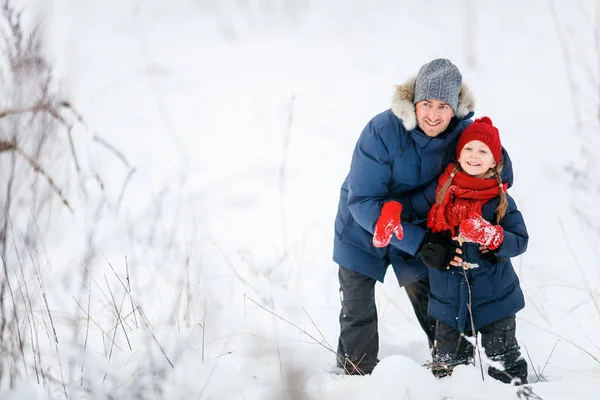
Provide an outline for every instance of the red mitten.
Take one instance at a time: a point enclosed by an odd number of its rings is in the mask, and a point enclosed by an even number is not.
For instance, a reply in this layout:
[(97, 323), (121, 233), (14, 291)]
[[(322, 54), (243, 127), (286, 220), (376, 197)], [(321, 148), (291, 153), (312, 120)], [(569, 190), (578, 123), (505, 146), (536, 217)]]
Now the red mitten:
[(487, 246), (491, 250), (497, 249), (502, 243), (504, 234), (501, 225), (493, 225), (484, 219), (479, 215), (471, 213), (468, 219), (462, 221), (459, 228), (459, 233), (466, 241), (476, 243)]
[(383, 205), (380, 216), (375, 226), (373, 241), (373, 245), (376, 247), (386, 247), (389, 243), (394, 232), (400, 241), (403, 237), (403, 231), (401, 225), (401, 219), (402, 205), (395, 201), (389, 201)]

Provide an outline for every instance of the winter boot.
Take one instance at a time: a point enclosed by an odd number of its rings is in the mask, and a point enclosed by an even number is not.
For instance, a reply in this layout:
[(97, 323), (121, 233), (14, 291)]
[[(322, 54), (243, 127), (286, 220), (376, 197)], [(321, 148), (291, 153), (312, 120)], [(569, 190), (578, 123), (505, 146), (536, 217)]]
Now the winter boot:
[(516, 338), (516, 328), (515, 317), (513, 316), (484, 326), (480, 331), (482, 335), (482, 343), (489, 358), (500, 363), (504, 366), (505, 370), (501, 371), (492, 367), (489, 368), (488, 374), (492, 377), (504, 383), (511, 383), (513, 378), (517, 378), (521, 381), (516, 384), (526, 384), (528, 372), (527, 363), (521, 356), (520, 350)]
[(454, 368), (458, 365), (469, 364), (472, 360), (472, 347), (465, 339), (461, 337), (460, 333), (453, 328), (437, 320), (435, 333), (436, 333), (433, 350), (433, 361), (428, 365), (431, 369), (434, 376), (440, 378), (451, 375)]

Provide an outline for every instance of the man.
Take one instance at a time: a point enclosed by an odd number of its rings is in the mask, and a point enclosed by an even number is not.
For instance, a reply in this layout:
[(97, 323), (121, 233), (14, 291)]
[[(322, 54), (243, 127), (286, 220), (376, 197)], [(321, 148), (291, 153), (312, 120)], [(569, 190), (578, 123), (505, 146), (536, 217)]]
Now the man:
[[(418, 223), (426, 220), (430, 206), (424, 194), (435, 190), (438, 177), (452, 159), (460, 134), (472, 121), (474, 101), (470, 91), (462, 82), (462, 77), (457, 67), (447, 59), (436, 59), (420, 67), (417, 77), (397, 87), (393, 100), (392, 108), (377, 115), (367, 124), (360, 136), (354, 151), (349, 173), (342, 186), (336, 219), (333, 260), (339, 265), (340, 294), (342, 305), (340, 316), (340, 334), (337, 353), (337, 364), (349, 374), (370, 374), (378, 361), (378, 333), (374, 289), (376, 281), (383, 281), (388, 265), (392, 265), (399, 284), (405, 288), (419, 323), (427, 335), (431, 347), (433, 343), (435, 320), (427, 315), (429, 284), (427, 268), (417, 256), (426, 232)], [(386, 229), (375, 231), (376, 222), (382, 213), (391, 218)], [(399, 202), (401, 207), (382, 209), (383, 205), (391, 201)], [(458, 255), (452, 264), (462, 261)]]

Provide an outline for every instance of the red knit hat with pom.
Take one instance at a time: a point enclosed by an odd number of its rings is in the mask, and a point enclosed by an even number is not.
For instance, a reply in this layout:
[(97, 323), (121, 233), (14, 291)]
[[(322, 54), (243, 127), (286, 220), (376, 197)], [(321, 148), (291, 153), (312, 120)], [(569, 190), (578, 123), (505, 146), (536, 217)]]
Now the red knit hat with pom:
[(483, 142), (488, 146), (496, 162), (499, 163), (501, 155), (502, 147), (498, 129), (493, 124), (489, 117), (484, 116), (475, 120), (475, 121), (464, 130), (460, 137), (457, 147), (456, 159), (458, 159), (464, 146), (471, 141), (476, 140)]

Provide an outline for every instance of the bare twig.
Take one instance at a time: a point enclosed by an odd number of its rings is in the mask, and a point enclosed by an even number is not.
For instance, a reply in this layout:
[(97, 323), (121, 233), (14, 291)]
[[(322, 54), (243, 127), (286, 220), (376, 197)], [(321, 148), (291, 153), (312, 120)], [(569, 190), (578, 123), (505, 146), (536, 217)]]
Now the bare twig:
[(464, 276), (468, 291), (468, 301), (467, 305), (471, 324), (473, 338), (475, 341), (475, 350), (479, 358), (480, 368), (482, 380), (483, 381), (485, 380), (484, 376), (482, 360), (480, 351), (480, 347), (478, 343), (477, 334), (475, 330), (473, 317), (472, 310), (472, 294), (470, 285), (467, 273), (467, 269), (461, 267)]
[(330, 345), (325, 337), (313, 320), (304, 307), (302, 307), (302, 309), (305, 313), (315, 328), (319, 333), (329, 348), (332, 348), (332, 346)]
[(50, 310), (47, 299), (46, 292), (41, 279), (39, 275), (36, 270), (35, 274), (37, 278), (38, 282), (39, 285), (42, 292), (42, 296), (45, 304), (47, 313), (51, 324), (53, 334), (55, 342), (58, 343), (58, 338), (51, 313)]
[(204, 307), (204, 311), (202, 329), (202, 349), (201, 358), (202, 362), (204, 361), (205, 347), (205, 340), (206, 322), (207, 302), (205, 299)]
[(254, 290), (255, 293), (261, 293), (255, 285), (253, 285), (238, 272), (234, 264), (230, 259), (225, 251), (218, 245), (213, 238), (212, 243), (219, 251), (225, 260), (227, 264), (232, 271), (239, 280), (246, 286)]
[[(292, 322), (278, 315), (272, 311), (261, 305), (245, 294), (244, 293), (244, 298), (249, 300), (260, 308), (279, 319), (285, 322), (298, 330), (303, 333), (310, 338), (317, 344), (320, 346), (336, 355), (336, 358), (340, 359), (339, 358), (336, 351), (335, 351), (330, 347), (326, 346), (312, 335)], [(345, 367), (348, 363), (353, 369), (352, 372), (357, 372), (362, 375), (365, 375), (362, 371), (358, 366), (362, 360), (362, 357), (358, 363), (354, 364), (351, 360), (347, 359), (343, 360), (338, 360), (340, 361), (347, 373), (351, 373)]]
[[(86, 314), (88, 321), (92, 321), (97, 328), (102, 332), (103, 338), (105, 338), (112, 342), (112, 340), (106, 331), (101, 327), (99, 323), (92, 318), (89, 312), (89, 309), (87, 312), (81, 305), (74, 296), (73, 299), (79, 308)], [(122, 352), (124, 350), (120, 348), (116, 342), (114, 342), (114, 346), (119, 350)]]
[[(115, 327), (111, 330), (113, 330), (112, 344), (111, 344), (109, 352), (108, 359), (109, 365), (112, 357), (113, 346), (115, 342), (119, 324), (121, 321), (121, 310), (117, 306), (116, 301), (113, 294), (107, 279), (106, 276), (104, 276), (107, 287), (111, 297), (111, 303), (114, 309), (116, 316), (116, 322)], [(103, 385), (108, 374), (108, 367), (104, 375), (102, 381)], [(127, 337), (127, 339), (128, 343), (131, 351), (131, 346)], [(124, 333), (125, 331), (123, 325), (122, 325)], [(125, 333), (126, 337), (128, 336)], [(121, 306), (122, 308), (122, 301)]]
[(594, 293), (589, 284), (588, 280), (585, 275), (579, 261), (575, 255), (575, 253), (572, 248), (567, 234), (560, 216), (557, 212), (557, 217), (566, 243), (568, 248), (571, 255), (587, 288), (587, 290), (593, 302), (597, 312), (598, 316), (600, 316), (600, 307), (597, 300), (594, 296)]
[(13, 141), (0, 140), (0, 152), (8, 151), (13, 150), (15, 149), (16, 145)]
[[(272, 319), (273, 325), (273, 332), (275, 336), (275, 341), (279, 366), (280, 378), (282, 382), (284, 381), (283, 366), (282, 360), (281, 357), (281, 351), (279, 342), (277, 326), (274, 319), (273, 321)], [(269, 291), (271, 304), (275, 305), (274, 304), (274, 298), (273, 296), (271, 280), (269, 279), (268, 284), (269, 282)]]
[(56, 185), (53, 180), (39, 164), (24, 153), (17, 147), (15, 149), (19, 155), (23, 157), (29, 164), (35, 172), (39, 173), (46, 178), (47, 182), (51, 187), (58, 195), (65, 206), (73, 213), (74, 212), (71, 206), (62, 193), (62, 192)]
[(228, 351), (226, 352), (221, 354), (214, 357), (212, 358), (215, 359), (219, 358), (225, 355), (228, 355), (233, 353), (233, 351)]
[(0, 112), (0, 118), (3, 118), (7, 116), (14, 115), (19, 115), (30, 112), (47, 111), (52, 110), (52, 105), (49, 103), (41, 103), (31, 106), (22, 108), (14, 109), (7, 109)]
[(101, 137), (94, 135), (93, 140), (97, 142), (105, 147), (115, 154), (130, 170), (132, 167), (125, 157), (121, 151), (120, 151), (114, 146)]
[(541, 377), (541, 373), (540, 375), (536, 370), (533, 362), (527, 347), (525, 344), (523, 344), (529, 360), (534, 373), (535, 374), (538, 381), (540, 381)]
[(542, 376), (549, 362), (549, 361), (553, 354), (560, 340), (561, 339), (557, 340), (552, 350), (547, 359), (545, 364), (540, 373), (540, 376)]
[(600, 121), (600, 5), (596, 1), (595, 10), (595, 20), (593, 24), (594, 28), (594, 38), (597, 74), (596, 91), (597, 89), (597, 120)]
[(284, 136), (282, 154), (281, 162), (279, 170), (279, 189), (280, 211), (282, 234), (282, 258), (286, 258), (287, 248), (286, 218), (285, 199), (285, 184), (289, 145), (291, 137), (294, 119), (294, 107), (295, 95), (292, 95), (288, 104), (288, 117), (287, 124)]
[(569, 46), (565, 39), (565, 35), (560, 30), (558, 14), (555, 5), (554, 0), (547, 0), (548, 7), (556, 30), (556, 36), (563, 54), (563, 59), (567, 73), (567, 76), (569, 88), (569, 94), (571, 99), (573, 116), (574, 116), (577, 132), (582, 132), (583, 120), (581, 114), (581, 108), (577, 96), (577, 89), (575, 79), (576, 74), (574, 73), (575, 69), (569, 54)]
[(120, 192), (118, 198), (116, 205), (116, 210), (118, 211), (120, 207), (120, 205), (124, 196), (126, 188), (131, 178), (137, 169), (131, 167), (125, 179)]
[(171, 367), (174, 369), (174, 365), (173, 364), (167, 355), (162, 346), (158, 341), (151, 328), (148, 320), (141, 308), (141, 307), (138, 306), (138, 310), (142, 318), (142, 319), (149, 331), (155, 341)]
[(532, 326), (533, 326), (538, 329), (542, 330), (555, 336), (565, 341), (580, 350), (584, 353), (590, 357), (595, 361), (600, 364), (600, 359), (587, 350), (582, 347), (576, 343), (565, 337), (554, 332), (539, 326), (529, 321), (525, 320), (520, 320)]
[(67, 136), (71, 152), (75, 165), (76, 171), (79, 173), (81, 169), (79, 163), (72, 136), (73, 125), (68, 123), (59, 113), (56, 109), (50, 108), (47, 112), (66, 127)]
[(136, 316), (134, 312), (136, 308), (134, 306), (133, 299), (131, 295), (131, 285), (129, 272), (128, 265), (128, 258), (129, 257), (125, 256), (126, 276), (127, 285), (126, 289), (127, 291), (130, 295), (130, 301), (134, 319), (135, 325), (137, 329), (138, 325), (137, 318)]
[[(87, 351), (87, 345), (89, 333), (90, 316), (91, 294), (92, 289), (91, 284), (91, 277), (88, 286), (88, 299), (86, 316), (86, 332), (84, 342), (84, 352)], [(80, 386), (83, 386), (84, 374), (84, 369), (85, 363), (82, 363), (81, 368), (81, 377)]]

